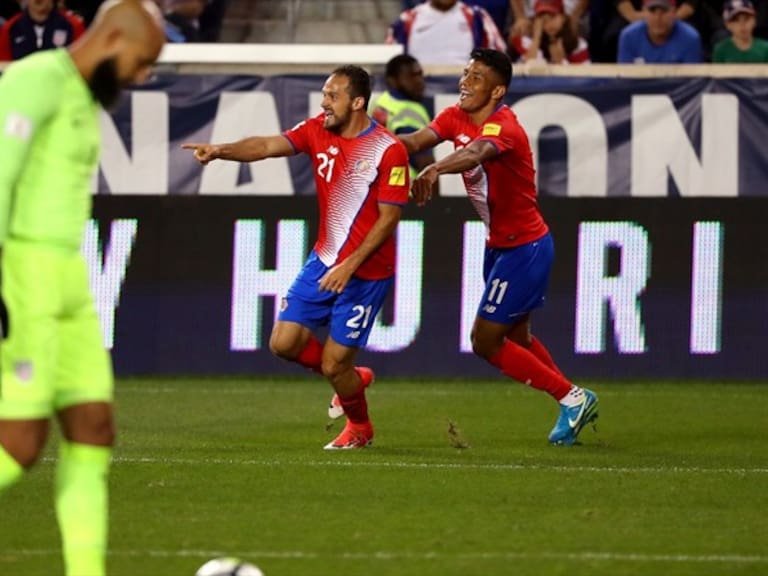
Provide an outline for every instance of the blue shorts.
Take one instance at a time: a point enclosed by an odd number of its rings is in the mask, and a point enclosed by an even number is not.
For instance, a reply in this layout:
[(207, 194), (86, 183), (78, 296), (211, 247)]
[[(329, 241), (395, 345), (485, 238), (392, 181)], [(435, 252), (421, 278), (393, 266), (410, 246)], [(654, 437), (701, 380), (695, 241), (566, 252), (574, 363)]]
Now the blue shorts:
[(314, 331), (321, 326), (330, 325), (330, 335), (337, 343), (350, 347), (361, 347), (367, 343), (375, 318), (382, 306), (388, 292), (393, 283), (394, 277), (378, 280), (368, 280), (352, 277), (340, 295), (330, 291), (319, 291), (318, 281), (324, 276), (328, 269), (313, 251), (308, 258), (302, 270), (292, 284), (281, 304), (281, 309), (278, 316), (278, 320), (298, 323)]
[(486, 248), (484, 260), (484, 272), (485, 289), (477, 312), (478, 316), (497, 323), (508, 325), (515, 323), (517, 318), (543, 305), (554, 255), (554, 246), (552, 236), (548, 233), (537, 240), (523, 245), (505, 249)]

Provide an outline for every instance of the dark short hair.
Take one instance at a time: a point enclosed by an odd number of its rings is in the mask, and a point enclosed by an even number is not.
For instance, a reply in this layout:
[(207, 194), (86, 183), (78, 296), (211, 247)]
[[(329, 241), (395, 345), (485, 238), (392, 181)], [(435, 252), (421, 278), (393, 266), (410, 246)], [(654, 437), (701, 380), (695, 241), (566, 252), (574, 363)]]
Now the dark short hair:
[(392, 58), (387, 62), (385, 70), (385, 76), (388, 78), (393, 78), (398, 76), (405, 67), (419, 64), (418, 60), (409, 54), (400, 54)]
[(349, 94), (352, 99), (359, 97), (364, 97), (364, 109), (367, 109), (371, 94), (372, 89), (370, 76), (367, 71), (360, 67), (355, 65), (345, 65), (337, 68), (331, 73), (334, 75), (341, 75), (346, 76), (349, 80)]
[(512, 78), (512, 65), (508, 56), (504, 53), (497, 50), (485, 48), (480, 48), (472, 51), (469, 58), (485, 64), (498, 74), (505, 87), (508, 87)]

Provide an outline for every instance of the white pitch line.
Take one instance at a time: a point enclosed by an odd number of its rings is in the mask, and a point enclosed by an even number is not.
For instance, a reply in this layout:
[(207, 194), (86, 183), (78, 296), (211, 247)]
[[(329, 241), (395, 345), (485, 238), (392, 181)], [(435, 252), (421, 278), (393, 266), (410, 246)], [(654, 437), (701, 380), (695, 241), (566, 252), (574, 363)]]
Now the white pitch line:
[[(720, 554), (662, 554), (599, 552), (588, 551), (571, 553), (540, 552), (489, 551), (466, 553), (451, 553), (431, 551), (421, 552), (386, 551), (362, 552), (321, 553), (297, 550), (271, 551), (261, 550), (239, 551), (203, 550), (126, 550), (114, 549), (109, 551), (109, 556), (138, 557), (155, 557), (166, 558), (179, 557), (210, 558), (220, 556), (232, 556), (251, 559), (291, 559), (304, 560), (327, 559), (360, 560), (512, 560), (558, 560), (647, 563), (752, 564), (768, 564), (768, 556), (760, 555)], [(0, 551), (0, 557), (13, 555), (22, 556), (52, 556), (60, 554), (59, 549), (11, 549)]]
[(717, 468), (683, 467), (678, 466), (668, 467), (569, 466), (559, 465), (495, 463), (424, 463), (381, 461), (288, 460), (224, 459), (217, 458), (209, 459), (158, 458), (144, 457), (127, 457), (117, 456), (112, 460), (118, 464), (200, 465), (217, 465), (278, 467), (284, 466), (319, 467), (357, 467), (407, 469), (476, 470), (505, 471), (547, 471), (570, 472), (611, 473), (636, 473), (640, 474), (655, 473), (724, 474), (744, 475), (753, 474), (768, 474), (768, 468)]

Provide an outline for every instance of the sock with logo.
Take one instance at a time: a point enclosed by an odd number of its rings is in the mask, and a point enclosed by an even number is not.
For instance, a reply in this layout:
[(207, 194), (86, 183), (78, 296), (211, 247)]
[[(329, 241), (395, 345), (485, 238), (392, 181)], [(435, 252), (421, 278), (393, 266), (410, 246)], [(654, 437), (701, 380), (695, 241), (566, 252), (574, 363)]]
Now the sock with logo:
[(559, 373), (549, 367), (527, 349), (509, 340), (505, 340), (503, 345), (494, 357), (489, 360), (492, 365), (497, 367), (506, 375), (516, 380), (548, 393), (558, 401), (567, 395), (572, 388), (572, 384)]
[(313, 335), (311, 335), (305, 347), (295, 359), (296, 362), (318, 374), (322, 374), (321, 363), (322, 365), (323, 344)]
[(548, 367), (562, 376), (563, 374), (559, 369), (555, 363), (548, 350), (539, 339), (532, 335), (531, 336), (531, 344), (527, 349), (542, 362)]
[(20, 479), (24, 471), (23, 467), (9, 454), (1, 444), (0, 447), (0, 494)]
[(57, 516), (62, 537), (62, 548), (67, 576), (104, 576), (106, 572), (106, 559), (108, 524), (108, 484), (107, 479), (112, 449), (108, 447), (62, 442), (56, 473), (55, 495)]

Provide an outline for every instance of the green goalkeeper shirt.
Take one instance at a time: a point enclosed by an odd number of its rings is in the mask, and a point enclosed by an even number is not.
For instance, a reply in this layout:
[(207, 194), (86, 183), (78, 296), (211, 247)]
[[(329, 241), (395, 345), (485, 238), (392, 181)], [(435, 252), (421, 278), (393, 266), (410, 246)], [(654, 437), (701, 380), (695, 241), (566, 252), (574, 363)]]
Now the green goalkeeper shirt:
[(62, 49), (35, 53), (9, 66), (0, 78), (0, 244), (11, 238), (78, 250), (81, 244), (84, 228), (91, 211), (91, 181), (98, 162), (100, 147), (99, 106), (67, 51)]

